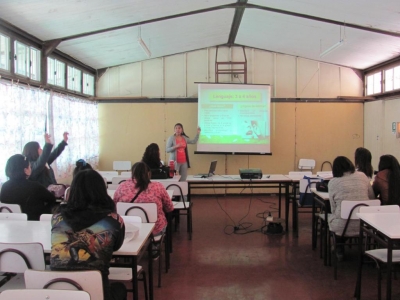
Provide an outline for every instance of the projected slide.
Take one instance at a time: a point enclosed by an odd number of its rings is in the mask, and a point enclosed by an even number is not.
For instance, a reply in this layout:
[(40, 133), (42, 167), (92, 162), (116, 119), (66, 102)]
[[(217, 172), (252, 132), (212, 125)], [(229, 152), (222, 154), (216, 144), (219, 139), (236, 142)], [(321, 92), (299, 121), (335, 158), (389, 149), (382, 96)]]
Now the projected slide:
[(246, 153), (269, 154), (271, 150), (270, 143), (270, 85), (224, 84), (199, 84), (198, 101), (198, 118), (201, 129), (201, 133), (197, 148), (198, 152)]

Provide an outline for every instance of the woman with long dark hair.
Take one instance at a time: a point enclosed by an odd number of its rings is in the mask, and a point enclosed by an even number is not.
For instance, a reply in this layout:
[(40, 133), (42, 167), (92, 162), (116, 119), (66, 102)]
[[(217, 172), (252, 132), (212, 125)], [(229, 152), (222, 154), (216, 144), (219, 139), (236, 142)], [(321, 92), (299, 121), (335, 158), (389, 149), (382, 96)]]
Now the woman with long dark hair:
[(191, 139), (185, 134), (182, 123), (177, 123), (174, 127), (174, 135), (170, 136), (167, 141), (166, 148), (166, 152), (170, 154), (169, 160), (174, 161), (175, 167), (175, 171), (176, 169), (181, 177), (179, 181), (185, 181), (187, 176), (187, 169), (190, 168), (189, 155), (188, 156), (187, 144), (196, 144), (198, 140), (201, 131), (200, 127), (197, 127), (197, 133), (195, 137)]
[(151, 174), (148, 166), (143, 162), (137, 162), (132, 167), (132, 178), (129, 179), (121, 183), (116, 190), (114, 194), (114, 202), (124, 202), (147, 203), (156, 203), (158, 216), (157, 221), (153, 230), (153, 234), (156, 235), (165, 231), (167, 224), (167, 220), (164, 212), (171, 212), (174, 208), (173, 204), (164, 186), (159, 182), (151, 182), (150, 179)]
[(382, 201), (382, 205), (388, 205), (395, 204), (400, 205), (400, 166), (398, 160), (392, 155), (381, 155), (378, 169), (379, 171), (376, 175), (373, 184), (373, 189), (377, 197)]
[(61, 205), (52, 218), (52, 231), (51, 238), (52, 246), (50, 262), (52, 270), (70, 271), (79, 270), (99, 270), (102, 275), (104, 299), (109, 300), (126, 299), (126, 289), (123, 283), (117, 283), (109, 284), (108, 276), (112, 253), (120, 248), (124, 242), (125, 226), (123, 220), (116, 212), (114, 203), (107, 193), (107, 189), (104, 180), (99, 173), (93, 170), (85, 170), (77, 173), (72, 181), (69, 198), (66, 204)]
[(67, 145), (68, 137), (68, 132), (64, 132), (63, 139), (56, 148), (52, 152), (53, 145), (51, 141), (51, 136), (47, 133), (44, 135), (45, 139), (45, 145), (42, 150), (39, 143), (34, 141), (27, 143), (24, 147), (23, 151), (23, 155), (27, 157), (31, 165), (32, 172), (29, 180), (38, 182), (47, 188), (50, 184), (57, 184), (54, 173), (53, 168), (52, 170), (51, 165), (56, 159), (64, 150)]
[(161, 162), (160, 155), (160, 151), (159, 146), (155, 143), (151, 143), (151, 144), (147, 146), (143, 155), (142, 160), (143, 162), (147, 164), (150, 169), (159, 169), (163, 166)]
[(39, 220), (41, 214), (49, 214), (56, 203), (55, 196), (39, 183), (30, 181), (28, 179), (31, 173), (30, 163), (26, 157), (20, 154), (17, 154), (10, 157), (7, 162), (5, 170), (6, 176), (10, 179), (4, 183), (0, 195), (0, 202), (4, 203), (20, 205), (22, 213), (26, 213), (29, 220)]
[(369, 178), (371, 179), (373, 175), (373, 168), (371, 163), (372, 159), (372, 157), (371, 153), (368, 149), (361, 147), (360, 147), (356, 149), (355, 154), (355, 167), (357, 171), (362, 172)]

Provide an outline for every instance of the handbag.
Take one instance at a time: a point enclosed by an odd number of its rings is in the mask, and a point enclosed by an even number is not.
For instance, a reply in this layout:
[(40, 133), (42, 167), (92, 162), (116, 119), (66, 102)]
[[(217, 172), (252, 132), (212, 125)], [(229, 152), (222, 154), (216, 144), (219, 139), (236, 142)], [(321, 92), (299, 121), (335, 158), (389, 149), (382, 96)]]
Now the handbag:
[(329, 180), (325, 180), (321, 182), (317, 182), (316, 184), (316, 187), (317, 191), (324, 192), (329, 192), (328, 188)]
[(47, 189), (54, 195), (56, 199), (64, 199), (65, 191), (67, 187), (66, 185), (62, 184), (50, 184)]

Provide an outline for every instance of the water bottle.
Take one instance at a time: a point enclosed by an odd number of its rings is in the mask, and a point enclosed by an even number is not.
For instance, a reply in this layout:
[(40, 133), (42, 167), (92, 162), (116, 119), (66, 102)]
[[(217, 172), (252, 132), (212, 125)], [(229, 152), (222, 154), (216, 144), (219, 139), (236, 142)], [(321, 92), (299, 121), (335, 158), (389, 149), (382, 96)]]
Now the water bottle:
[(171, 160), (169, 162), (169, 177), (172, 178), (173, 178), (175, 173), (174, 162), (175, 161)]

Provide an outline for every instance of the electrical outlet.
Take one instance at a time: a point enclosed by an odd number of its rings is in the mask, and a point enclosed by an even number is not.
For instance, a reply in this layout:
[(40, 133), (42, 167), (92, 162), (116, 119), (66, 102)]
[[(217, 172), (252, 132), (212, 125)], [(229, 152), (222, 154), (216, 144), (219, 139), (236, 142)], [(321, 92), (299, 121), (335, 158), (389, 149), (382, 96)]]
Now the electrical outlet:
[(273, 220), (273, 216), (267, 216), (266, 221), (268, 222), (272, 222)]

